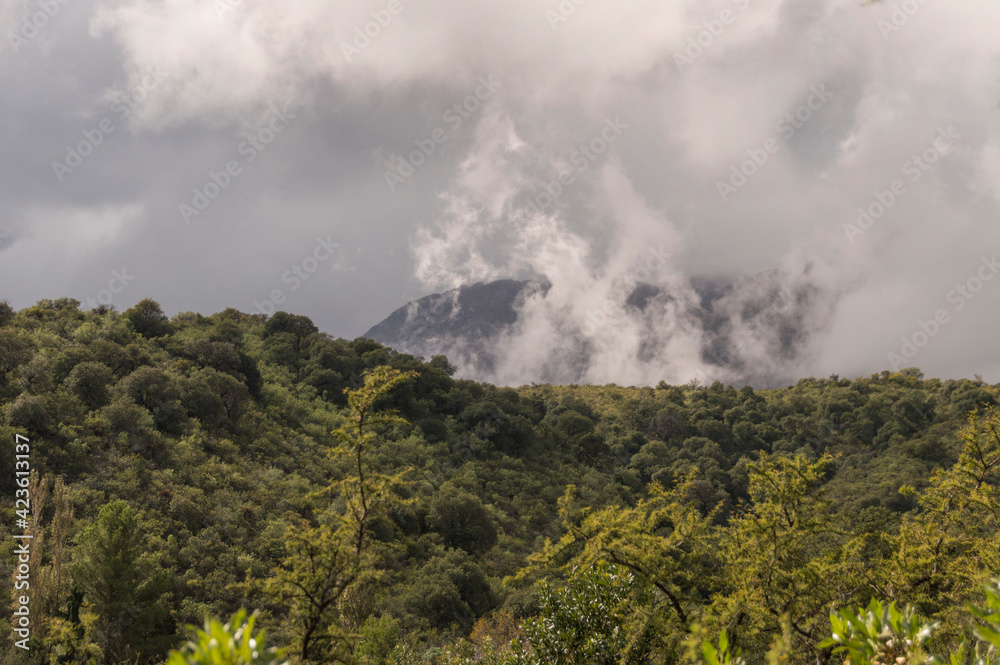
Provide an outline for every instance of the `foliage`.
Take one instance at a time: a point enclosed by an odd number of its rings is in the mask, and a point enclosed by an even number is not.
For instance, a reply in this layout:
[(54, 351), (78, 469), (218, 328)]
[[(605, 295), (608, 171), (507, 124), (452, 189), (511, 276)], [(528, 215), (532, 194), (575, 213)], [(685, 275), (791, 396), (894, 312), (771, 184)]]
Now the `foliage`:
[(696, 624), (692, 628), (692, 635), (684, 643), (686, 650), (684, 661), (692, 663), (704, 663), (708, 665), (741, 665), (745, 662), (742, 658), (738, 649), (733, 652), (730, 651), (729, 639), (725, 628), (720, 633), (717, 644), (713, 644), (703, 633), (702, 627)]
[(567, 586), (555, 588), (548, 584), (542, 584), (540, 616), (526, 623), (525, 631), (531, 646), (531, 652), (516, 659), (518, 663), (562, 665), (642, 665), (652, 662), (650, 651), (652, 636), (646, 632), (632, 634), (627, 628), (637, 582), (634, 576), (611, 566), (598, 566), (592, 569), (578, 573)]
[(115, 500), (102, 507), (96, 520), (79, 534), (73, 565), (73, 579), (90, 603), (96, 616), (95, 631), (100, 646), (106, 657), (117, 661), (145, 655), (159, 646), (153, 636), (165, 618), (163, 609), (164, 581), (163, 574), (157, 571), (157, 557), (148, 551), (148, 542), (140, 527), (137, 516), (125, 501)]
[(885, 665), (901, 662), (918, 664), (935, 662), (935, 658), (927, 653), (927, 643), (939, 624), (922, 622), (917, 618), (915, 608), (909, 606), (901, 612), (896, 608), (895, 603), (885, 606), (876, 599), (872, 599), (867, 610), (859, 613), (843, 610), (831, 614), (832, 637), (818, 644), (820, 648), (835, 646), (835, 651), (846, 653), (850, 663), (879, 663)]
[(435, 494), (430, 503), (427, 519), (428, 526), (441, 535), (446, 546), (460, 548), (472, 554), (483, 554), (496, 543), (498, 535), (494, 521), (480, 500), (469, 492), (453, 487), (447, 487)]
[[(306, 317), (280, 312), (270, 317), (230, 309), (208, 316), (185, 312), (168, 319), (153, 300), (121, 313), (107, 307), (85, 311), (65, 297), (0, 313), (0, 532), (9, 575), (13, 549), (15, 434), (31, 438), (31, 467), (39, 470), (36, 531), (44, 545), (31, 554), (34, 649), (16, 662), (157, 662), (182, 641), (179, 626), (260, 607), (259, 622), (292, 659), (360, 659), (498, 663), (533, 653), (526, 626), (557, 608), (541, 592), (586, 594), (585, 574), (613, 569), (623, 585), (615, 613), (603, 617), (634, 656), (673, 663), (684, 656), (693, 622), (716, 651), (724, 628), (729, 652), (750, 662), (805, 663), (831, 655), (818, 647), (834, 608), (867, 607), (872, 596), (941, 624), (933, 636), (936, 653), (957, 653), (961, 639), (990, 626), (965, 609), (982, 601), (982, 587), (999, 569), (996, 386), (977, 380), (940, 381), (910, 370), (855, 379), (809, 378), (776, 390), (725, 386), (493, 386), (460, 379), (443, 356), (425, 362), (364, 339), (331, 339)], [(0, 654), (13, 652), (9, 613), (0, 617)], [(121, 583), (127, 610), (106, 594)], [(94, 564), (112, 550), (107, 571)]]
[(95, 628), (98, 616), (90, 611), (84, 610), (79, 614), (79, 624), (58, 617), (51, 620), (47, 628), (48, 634), (43, 642), (49, 654), (48, 663), (54, 665), (69, 663), (76, 665), (100, 665), (105, 662), (104, 652), (97, 643)]
[(166, 665), (283, 665), (283, 660), (279, 650), (267, 646), (265, 631), (254, 632), (256, 616), (247, 617), (245, 610), (241, 609), (224, 625), (213, 619), (206, 619), (202, 630), (190, 625), (188, 629), (194, 633), (193, 639), (180, 649), (171, 651)]
[(170, 333), (171, 329), (168, 319), (157, 302), (151, 299), (144, 299), (124, 313), (124, 318), (130, 322), (134, 330), (141, 335), (148, 338), (160, 337)]
[(287, 533), (290, 552), (267, 585), (269, 590), (290, 605), (289, 622), (299, 660), (303, 662), (332, 660), (349, 662), (355, 640), (339, 613), (339, 604), (349, 590), (377, 579), (378, 552), (369, 547), (369, 529), (371, 522), (397, 503), (395, 491), (403, 485), (402, 474), (391, 476), (371, 472), (366, 457), (368, 448), (376, 444), (380, 428), (390, 425), (403, 425), (407, 422), (393, 412), (377, 410), (378, 404), (397, 386), (416, 377), (415, 372), (402, 372), (381, 366), (366, 375), (363, 386), (356, 390), (346, 390), (349, 411), (346, 425), (334, 431), (344, 447), (333, 451), (349, 457), (351, 464), (337, 487), (340, 500), (347, 504), (346, 514), (335, 516), (333, 523), (324, 523), (312, 528), (291, 528)]
[(989, 644), (995, 658), (1000, 650), (1000, 580), (995, 580), (993, 585), (984, 585), (986, 596), (986, 607), (969, 606), (971, 613), (977, 618), (981, 620), (982, 624), (975, 627), (974, 632), (979, 639)]

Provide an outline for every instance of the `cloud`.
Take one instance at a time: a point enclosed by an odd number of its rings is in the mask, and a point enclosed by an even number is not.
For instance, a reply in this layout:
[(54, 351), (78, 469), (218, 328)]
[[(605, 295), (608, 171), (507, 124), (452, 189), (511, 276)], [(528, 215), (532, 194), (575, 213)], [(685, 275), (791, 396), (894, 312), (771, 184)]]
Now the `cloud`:
[[(503, 277), (545, 279), (551, 288), (525, 301), (519, 325), (505, 338), (491, 379), (509, 384), (538, 380), (649, 383), (697, 378), (777, 384), (810, 373), (865, 374), (887, 368), (889, 356), (1000, 243), (999, 47), (994, 34), (1000, 7), (985, 0), (956, 4), (894, 0), (860, 6), (853, 0), (715, 0), (468, 3), (457, 0), (377, 0), (339, 4), (312, 0), (72, 0), (42, 38), (0, 61), (0, 82), (23, 87), (0, 145), (22, 167), (2, 183), (10, 223), (24, 223), (0, 250), (60, 233), (36, 211), (100, 210), (82, 223), (107, 235), (124, 206), (138, 206), (112, 244), (119, 256), (145, 257), (145, 280), (178, 308), (244, 306), (261, 297), (319, 232), (363, 251), (330, 269), (336, 280), (302, 289), (287, 306), (311, 315), (336, 334), (356, 335), (414, 294)], [(999, 367), (988, 318), (1000, 301), (1000, 282), (988, 287), (912, 360), (931, 374), (956, 375)], [(177, 205), (230, 159), (244, 132), (265, 120), (275, 107), (297, 112), (296, 124), (188, 229), (178, 222)], [(51, 181), (50, 163), (117, 99), (139, 87), (151, 69), (165, 74), (109, 142), (60, 188)], [(387, 189), (385, 175), (438, 128), (447, 134), (406, 181)], [(482, 76), (502, 83), (455, 127), (446, 114), (475, 93)], [(0, 26), (16, 25), (30, 5), (0, 0)], [(950, 127), (958, 137), (929, 163), (924, 155)], [(34, 71), (62, 71), (64, 86), (46, 87)], [(83, 242), (79, 250), (112, 263), (108, 249)], [(42, 287), (12, 286), (22, 300)], [(176, 280), (170, 262), (193, 266)], [(213, 250), (227, 242), (239, 246), (239, 255)], [(153, 241), (165, 250), (152, 257), (146, 246)], [(854, 233), (863, 212), (873, 221)]]

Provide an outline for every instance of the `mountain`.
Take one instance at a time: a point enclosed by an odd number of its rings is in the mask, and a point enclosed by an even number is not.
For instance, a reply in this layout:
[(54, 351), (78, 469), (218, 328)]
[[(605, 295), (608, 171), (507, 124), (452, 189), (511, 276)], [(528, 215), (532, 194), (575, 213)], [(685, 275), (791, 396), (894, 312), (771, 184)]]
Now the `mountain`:
[[(460, 376), (496, 383), (520, 384), (532, 382), (591, 383), (612, 380), (594, 373), (597, 366), (655, 366), (662, 370), (660, 376), (670, 376), (671, 345), (678, 334), (694, 334), (696, 357), (687, 359), (688, 367), (701, 367), (698, 376), (763, 387), (779, 385), (794, 372), (812, 336), (824, 323), (823, 294), (807, 280), (792, 279), (775, 269), (739, 280), (722, 277), (697, 277), (669, 288), (639, 281), (621, 290), (600, 310), (572, 311), (550, 293), (552, 286), (547, 281), (505, 280), (478, 283), (422, 297), (401, 307), (366, 332), (363, 336), (407, 354), (428, 358), (442, 354), (458, 367)], [(611, 341), (601, 345), (601, 334)], [(642, 377), (625, 379), (642, 383)]]
[(432, 294), (413, 301), (397, 309), (384, 320), (367, 331), (363, 336), (397, 350), (419, 356), (430, 357), (441, 354), (453, 359), (458, 356), (482, 372), (492, 371), (496, 360), (491, 343), (500, 335), (509, 330), (518, 320), (518, 309), (529, 295), (548, 292), (549, 284), (538, 281), (522, 281), (507, 279), (468, 285), (442, 293)]
[(384, 320), (374, 326), (363, 336), (377, 342), (407, 345), (423, 340), (447, 336), (458, 337), (479, 336), (488, 338), (517, 321), (517, 306), (523, 296), (536, 290), (547, 291), (548, 285), (540, 282), (509, 280), (479, 283), (441, 293), (429, 295), (413, 301), (396, 310)]

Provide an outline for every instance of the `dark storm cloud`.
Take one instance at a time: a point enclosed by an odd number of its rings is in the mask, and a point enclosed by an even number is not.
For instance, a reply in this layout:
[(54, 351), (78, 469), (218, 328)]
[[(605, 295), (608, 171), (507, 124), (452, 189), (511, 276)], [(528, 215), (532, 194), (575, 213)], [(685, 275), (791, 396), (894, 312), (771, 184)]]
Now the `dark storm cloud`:
[[(585, 380), (645, 383), (711, 378), (779, 381), (810, 373), (856, 375), (883, 369), (941, 308), (950, 319), (906, 361), (931, 374), (1000, 377), (1000, 358), (992, 342), (1000, 280), (986, 282), (958, 311), (948, 294), (974, 277), (982, 261), (1000, 250), (997, 211), (1000, 158), (996, 26), (1000, 9), (985, 0), (961, 4), (792, 0), (573, 2), (468, 3), (449, 0), (331, 3), (314, 0), (229, 2), (68, 0), (27, 39), (25, 27), (42, 5), (0, 0), (0, 85), (5, 92), (0, 129), (0, 276), (4, 297), (20, 308), (44, 297), (96, 298), (123, 269), (132, 277), (113, 300), (120, 309), (151, 295), (170, 311), (268, 308), (277, 289), (281, 308), (306, 314), (332, 334), (353, 337), (410, 298), (464, 282), (503, 277), (545, 277), (553, 288), (528, 304), (499, 354), (495, 381), (523, 383), (585, 335), (590, 355)], [(771, 328), (736, 315), (757, 298), (753, 276), (773, 268), (785, 293), (809, 293), (795, 313), (800, 341), (791, 357), (775, 357)], [(736, 370), (706, 363), (693, 283), (709, 276), (742, 285), (721, 305), (733, 315), (726, 336), (741, 357)], [(626, 309), (595, 330), (584, 330), (594, 311), (627, 299), (650, 247), (671, 255), (647, 280), (673, 295), (669, 304), (638, 314)], [(99, 135), (102, 141), (69, 172), (70, 149)], [(858, 234), (859, 213), (889, 195), (894, 199)], [(933, 148), (940, 130), (958, 135), (927, 164), (913, 162)], [(499, 82), (487, 95), (482, 78)]]

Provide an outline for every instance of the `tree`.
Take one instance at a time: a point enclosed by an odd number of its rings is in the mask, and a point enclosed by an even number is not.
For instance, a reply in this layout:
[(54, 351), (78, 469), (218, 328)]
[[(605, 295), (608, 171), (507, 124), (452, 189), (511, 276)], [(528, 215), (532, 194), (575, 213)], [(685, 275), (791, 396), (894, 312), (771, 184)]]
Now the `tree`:
[(52, 391), (52, 377), (49, 360), (43, 355), (38, 354), (27, 363), (21, 366), (18, 370), (20, 387), (25, 391), (34, 394), (45, 394)]
[(94, 362), (84, 362), (75, 366), (68, 375), (65, 383), (68, 389), (79, 398), (89, 409), (96, 409), (107, 404), (110, 395), (108, 388), (113, 381), (113, 375), (110, 369), (102, 363)]
[[(148, 365), (140, 367), (120, 381), (113, 392), (128, 398), (151, 413), (158, 428), (172, 430), (178, 428), (184, 417), (183, 409), (180, 402), (180, 392), (177, 381), (172, 374)], [(234, 383), (238, 383), (234, 378), (226, 376)]]
[(890, 599), (914, 604), (919, 611), (953, 627), (941, 639), (956, 639), (967, 618), (960, 610), (962, 601), (968, 602), (1000, 567), (1000, 410), (991, 406), (984, 415), (973, 411), (962, 434), (964, 445), (958, 460), (950, 469), (937, 471), (931, 478), (930, 486), (921, 492), (912, 487), (901, 487), (901, 493), (917, 497), (921, 510), (906, 516), (894, 544), (892, 560), (881, 568), (878, 583), (881, 592)]
[(32, 357), (30, 344), (25, 337), (15, 330), (1, 329), (0, 334), (0, 379), (4, 378), (18, 366), (29, 361)]
[(52, 618), (47, 627), (47, 634), (43, 643), (49, 655), (49, 665), (101, 665), (105, 662), (105, 655), (98, 644), (95, 625), (98, 619), (96, 615), (84, 609), (79, 615), (77, 622), (59, 617)]
[(457, 370), (457, 368), (449, 362), (446, 356), (442, 355), (435, 355), (428, 361), (428, 365), (442, 372), (449, 377), (453, 376)]
[(7, 301), (0, 301), (0, 327), (3, 327), (9, 324), (13, 319), (16, 313)]
[(489, 512), (478, 498), (466, 491), (450, 486), (438, 492), (431, 501), (427, 519), (429, 527), (441, 534), (447, 546), (460, 548), (470, 553), (481, 555), (490, 549), (497, 541), (497, 531), (496, 526)]
[[(29, 492), (31, 509), (31, 533), (33, 537), (28, 562), (32, 573), (31, 586), (33, 605), (33, 619), (41, 629), (36, 632), (37, 636), (44, 639), (48, 630), (48, 625), (60, 610), (69, 593), (69, 577), (66, 564), (67, 560), (66, 540), (73, 520), (71, 503), (68, 488), (62, 478), (57, 478), (53, 489), (48, 476), (42, 477), (36, 468), (31, 471)], [(50, 495), (54, 506), (54, 514), (48, 526), (42, 525)], [(43, 565), (43, 554), (48, 556), (47, 565)]]
[(249, 399), (250, 395), (246, 385), (232, 376), (211, 368), (205, 368), (193, 375), (192, 379), (204, 386), (217, 398), (226, 419), (235, 424), (242, 412), (242, 408)]
[(171, 333), (173, 329), (158, 302), (148, 298), (141, 301), (125, 312), (123, 316), (131, 323), (134, 330), (142, 336), (150, 339), (167, 335)]
[(405, 372), (381, 365), (365, 375), (364, 384), (360, 389), (344, 391), (348, 394), (348, 424), (332, 432), (343, 444), (333, 452), (351, 459), (353, 470), (339, 484), (339, 495), (348, 506), (347, 523), (354, 533), (355, 550), (360, 555), (366, 542), (369, 524), (391, 504), (399, 502), (396, 490), (406, 485), (404, 478), (408, 471), (391, 476), (371, 472), (368, 468), (367, 457), (370, 447), (374, 445), (381, 430), (390, 426), (405, 425), (406, 421), (393, 410), (380, 410), (379, 405), (395, 387), (418, 376), (417, 372)]
[(145, 530), (127, 501), (117, 500), (104, 505), (96, 518), (79, 536), (72, 569), (74, 583), (83, 591), (85, 599), (90, 602), (97, 617), (96, 630), (106, 664), (137, 658), (143, 660), (161, 645), (148, 643), (148, 639), (158, 631), (169, 618), (166, 608), (164, 571), (157, 569), (157, 556), (148, 552)]
[(397, 493), (405, 484), (405, 472), (392, 476), (375, 473), (368, 468), (367, 454), (376, 443), (381, 429), (406, 422), (393, 412), (379, 410), (380, 404), (393, 388), (415, 377), (415, 372), (403, 372), (386, 367), (378, 367), (365, 375), (363, 386), (356, 390), (346, 390), (348, 405), (347, 424), (332, 433), (342, 442), (333, 452), (349, 461), (346, 477), (330, 487), (344, 507), (343, 511), (329, 516), (331, 520), (312, 528), (297, 528), (288, 530), (289, 552), (265, 588), (290, 606), (287, 622), (294, 641), (295, 653), (303, 663), (323, 661), (350, 662), (354, 637), (343, 624), (337, 606), (349, 589), (373, 583), (379, 577), (378, 552), (369, 548), (369, 525), (392, 506), (402, 502)]
[(525, 631), (531, 648), (527, 655), (515, 652), (512, 658), (514, 665), (542, 663), (554, 665), (646, 665), (653, 662), (651, 650), (653, 635), (648, 631), (633, 631), (629, 623), (637, 596), (642, 591), (634, 576), (614, 566), (599, 565), (574, 577), (566, 586), (556, 587), (545, 583), (541, 584), (541, 614), (525, 624)]
[(828, 456), (813, 463), (802, 457), (763, 456), (756, 462), (748, 465), (750, 503), (733, 518), (720, 543), (725, 569), (725, 592), (719, 595), (710, 610), (721, 625), (733, 624), (733, 642), (762, 655), (774, 637), (781, 634), (782, 617), (787, 616), (800, 648), (805, 653), (818, 642), (827, 610), (833, 602), (853, 601), (861, 586), (852, 572), (852, 562), (845, 553), (847, 531), (838, 525), (822, 495), (822, 478), (834, 459)]
[(656, 590), (657, 602), (646, 605), (635, 603), (635, 620), (639, 625), (654, 621), (664, 623), (664, 631), (683, 631), (711, 591), (718, 588), (718, 563), (714, 556), (714, 512), (703, 516), (687, 498), (692, 476), (668, 492), (656, 483), (650, 487), (648, 497), (639, 501), (634, 508), (611, 507), (592, 512), (588, 508), (574, 512), (575, 487), (570, 486), (559, 505), (566, 533), (556, 544), (547, 542), (544, 550), (531, 558), (533, 566), (520, 573), (520, 577), (542, 565), (560, 564), (565, 572), (609, 562), (638, 577), (637, 590), (644, 594), (651, 588)]
[(312, 321), (307, 317), (299, 315), (293, 315), (283, 311), (278, 311), (267, 320), (264, 327), (264, 333), (265, 337), (281, 333), (289, 333), (298, 338), (303, 338), (313, 334), (318, 333), (318, 329)]
[(435, 557), (420, 569), (403, 600), (403, 605), (419, 625), (425, 625), (432, 628), (443, 628), (453, 623), (457, 623), (467, 630), (472, 628), (477, 618), (482, 616), (494, 606), (494, 599), (489, 583), (480, 566), (464, 550), (449, 550), (442, 555)]
[(335, 662), (349, 662), (353, 636), (339, 621), (337, 609), (341, 599), (363, 574), (362, 564), (343, 531), (328, 523), (313, 528), (303, 527), (288, 531), (287, 554), (273, 576), (265, 584), (266, 591), (288, 606), (287, 624), (293, 641), (295, 655), (302, 663), (321, 662), (331, 659)]
[(36, 433), (45, 432), (49, 426), (51, 419), (45, 397), (22, 393), (17, 399), (8, 405), (6, 415), (6, 422), (12, 426), (23, 428), (29, 432)]

